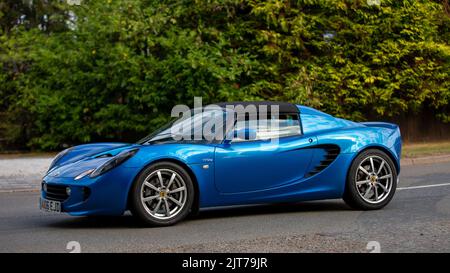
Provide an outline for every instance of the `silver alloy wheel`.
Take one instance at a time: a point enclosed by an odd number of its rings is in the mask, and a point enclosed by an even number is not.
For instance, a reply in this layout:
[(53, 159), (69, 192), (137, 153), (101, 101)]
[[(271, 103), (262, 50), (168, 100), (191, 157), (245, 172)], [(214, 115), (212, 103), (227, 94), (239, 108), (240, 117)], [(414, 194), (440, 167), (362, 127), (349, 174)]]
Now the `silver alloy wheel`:
[(382, 158), (378, 156), (371, 155), (364, 159), (360, 164), (356, 172), (355, 179), (356, 187), (359, 194), (365, 201), (372, 204), (376, 204), (381, 202), (385, 200), (388, 196), (392, 188), (394, 181), (393, 174), (390, 166), (387, 161)]
[(146, 177), (141, 187), (140, 196), (141, 202), (146, 212), (157, 219), (166, 220), (173, 218), (183, 209), (187, 201), (187, 188), (184, 180), (178, 173), (173, 170), (167, 169), (159, 169), (154, 171)]

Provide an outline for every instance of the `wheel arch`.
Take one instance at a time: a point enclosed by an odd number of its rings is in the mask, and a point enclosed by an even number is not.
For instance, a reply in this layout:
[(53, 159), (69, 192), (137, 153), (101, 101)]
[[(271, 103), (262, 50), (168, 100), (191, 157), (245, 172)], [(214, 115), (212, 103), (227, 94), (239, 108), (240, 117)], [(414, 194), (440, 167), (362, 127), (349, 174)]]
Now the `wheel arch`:
[[(400, 167), (397, 160), (391, 151), (387, 148), (383, 146), (379, 145), (370, 145), (365, 147), (356, 153), (352, 160), (352, 164), (349, 166), (351, 166), (356, 158), (362, 153), (368, 150), (374, 149), (375, 150), (379, 150), (385, 153), (392, 161), (396, 169), (397, 174), (401, 173), (400, 172)], [(349, 167), (349, 169), (347, 172), (351, 169)]]
[(137, 182), (136, 181), (142, 172), (150, 166), (161, 162), (168, 162), (176, 164), (185, 170), (189, 175), (193, 182), (194, 190), (195, 191), (194, 196), (194, 201), (192, 205), (190, 214), (196, 214), (199, 210), (199, 199), (200, 201), (199, 195), (200, 193), (197, 179), (194, 173), (190, 167), (187, 164), (180, 160), (172, 158), (159, 158), (159, 159), (149, 162), (141, 168), (137, 174), (135, 176), (128, 190), (127, 197), (127, 209), (131, 208), (130, 207), (131, 193), (132, 185)]

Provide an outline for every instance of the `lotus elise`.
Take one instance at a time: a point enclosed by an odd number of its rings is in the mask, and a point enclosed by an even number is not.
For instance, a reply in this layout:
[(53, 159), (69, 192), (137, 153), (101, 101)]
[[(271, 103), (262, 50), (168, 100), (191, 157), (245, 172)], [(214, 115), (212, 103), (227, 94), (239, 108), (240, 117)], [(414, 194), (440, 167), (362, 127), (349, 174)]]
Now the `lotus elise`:
[[(91, 215), (121, 215), (127, 210), (145, 223), (154, 226), (165, 226), (174, 224), (200, 209), (234, 205), (280, 203), (342, 198), (352, 208), (363, 210), (380, 209), (390, 202), (395, 192), (400, 171), (401, 139), (399, 127), (395, 124), (380, 122), (354, 122), (342, 119), (305, 106), (278, 102), (235, 102), (217, 104), (215, 108), (202, 111), (201, 116), (194, 114), (180, 122), (173, 121), (136, 143), (98, 143), (75, 146), (62, 151), (55, 157), (42, 181), (40, 208), (48, 211), (63, 212), (78, 216)], [(219, 117), (224, 126), (208, 131), (215, 137), (187, 138), (174, 134), (174, 127), (180, 124), (194, 124), (190, 133), (203, 128)], [(236, 117), (238, 107), (244, 108), (252, 104), (257, 110), (256, 115), (244, 115), (242, 119), (232, 119), (231, 126), (225, 126), (224, 117)], [(262, 110), (269, 107), (277, 110), (262, 116)], [(256, 126), (250, 124), (256, 120)]]

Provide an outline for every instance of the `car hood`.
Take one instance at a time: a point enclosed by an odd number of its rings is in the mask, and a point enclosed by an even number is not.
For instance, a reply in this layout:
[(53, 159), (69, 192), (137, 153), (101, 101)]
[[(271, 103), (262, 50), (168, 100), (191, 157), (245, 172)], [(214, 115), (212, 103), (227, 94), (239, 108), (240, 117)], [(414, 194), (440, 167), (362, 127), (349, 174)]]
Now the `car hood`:
[(110, 159), (110, 157), (97, 158), (86, 158), (75, 162), (69, 163), (59, 166), (54, 167), (48, 172), (46, 176), (53, 177), (70, 178), (74, 178), (79, 175), (88, 170), (91, 170), (97, 168)]
[(48, 170), (47, 175), (63, 177), (72, 177), (77, 175), (86, 170), (98, 167), (105, 162), (122, 151), (139, 145), (135, 144), (121, 143), (94, 143), (92, 144), (86, 144), (72, 147), (63, 151), (55, 157)]

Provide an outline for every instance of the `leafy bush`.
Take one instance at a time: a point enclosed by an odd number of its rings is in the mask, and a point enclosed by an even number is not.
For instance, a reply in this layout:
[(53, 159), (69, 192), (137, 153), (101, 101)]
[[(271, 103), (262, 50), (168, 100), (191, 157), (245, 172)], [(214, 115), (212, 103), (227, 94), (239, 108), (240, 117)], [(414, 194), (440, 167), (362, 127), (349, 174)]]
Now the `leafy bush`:
[[(341, 117), (359, 120), (381, 118), (411, 111), (418, 111), (424, 107), (432, 108), (441, 120), (449, 122), (450, 72), (450, 18), (445, 9), (447, 1), (381, 0), (381, 5), (368, 5), (374, 1), (352, 0), (245, 1), (241, 0), (139, 1), (84, 0), (78, 7), (59, 3), (54, 7), (40, 7), (41, 16), (48, 16), (44, 23), (54, 22), (45, 28), (37, 23), (33, 26), (21, 23), (8, 27), (4, 24), (0, 40), (0, 108), (4, 138), (11, 143), (42, 149), (56, 149), (63, 143), (71, 144), (104, 140), (136, 140), (167, 120), (173, 105), (181, 103), (191, 105), (194, 96), (202, 96), (204, 103), (237, 100), (282, 100), (309, 105)], [(3, 18), (0, 5), (0, 25)]]

